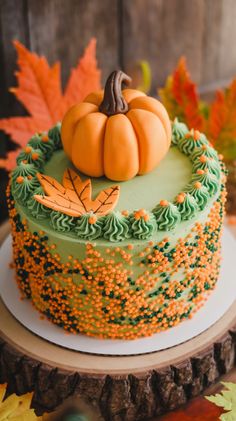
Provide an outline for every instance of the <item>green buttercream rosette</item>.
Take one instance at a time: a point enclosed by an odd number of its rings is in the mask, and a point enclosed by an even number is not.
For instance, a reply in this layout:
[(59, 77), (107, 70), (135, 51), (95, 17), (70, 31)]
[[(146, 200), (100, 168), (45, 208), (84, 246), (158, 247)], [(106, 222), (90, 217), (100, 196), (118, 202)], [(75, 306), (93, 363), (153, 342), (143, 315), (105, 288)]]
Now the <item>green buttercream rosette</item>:
[(195, 198), (188, 193), (180, 193), (177, 197), (174, 203), (177, 207), (181, 216), (182, 221), (183, 220), (188, 220), (192, 219), (196, 215), (199, 210), (199, 208)]
[(44, 166), (45, 162), (45, 159), (43, 153), (40, 149), (35, 149), (31, 146), (28, 143), (26, 146), (17, 157), (17, 164), (19, 164), (23, 161), (24, 161), (35, 166), (35, 168), (40, 169)]
[(178, 145), (178, 144), (181, 138), (182, 140), (188, 132), (188, 128), (185, 123), (179, 122), (177, 116), (174, 120), (174, 121), (172, 124), (172, 133), (171, 144), (174, 146)]
[(97, 218), (97, 216), (91, 213), (90, 214), (86, 214), (76, 219), (75, 229), (74, 230), (77, 236), (82, 239), (92, 241), (102, 236), (103, 231), (104, 219), (105, 218)]
[(131, 214), (129, 218), (132, 237), (139, 240), (144, 240), (150, 238), (156, 230), (157, 229), (156, 222), (155, 218), (153, 214), (142, 209), (142, 210), (135, 211)]
[(196, 148), (201, 147), (208, 144), (208, 142), (204, 134), (202, 134), (199, 132), (195, 130), (191, 130), (191, 131), (187, 133), (184, 137), (179, 140), (178, 146), (181, 152), (188, 156), (192, 154)]
[(174, 229), (180, 221), (181, 220), (181, 216), (177, 206), (165, 200), (161, 200), (159, 205), (157, 205), (155, 209), (154, 208), (153, 213), (156, 219), (157, 227), (159, 230), (164, 231), (169, 231)]
[(75, 218), (69, 215), (67, 215), (58, 211), (52, 211), (50, 214), (50, 222), (53, 228), (54, 229), (61, 232), (68, 232), (72, 231), (75, 226)]
[(34, 190), (34, 191), (32, 196), (28, 199), (27, 203), (27, 207), (32, 215), (33, 216), (37, 219), (39, 220), (47, 218), (49, 215), (51, 211), (52, 210), (48, 208), (37, 201), (34, 197), (34, 195), (41, 195), (43, 196), (45, 194), (43, 188), (40, 186)]
[(215, 158), (209, 158), (203, 155), (194, 160), (193, 165), (193, 171), (196, 172), (198, 171), (196, 170), (207, 170), (211, 173), (215, 175), (218, 178), (216, 179), (220, 179), (221, 173), (221, 167), (219, 161), (214, 159)]
[(191, 184), (187, 185), (184, 191), (185, 193), (189, 193), (196, 201), (198, 205), (200, 210), (203, 210), (208, 202), (209, 198), (209, 194), (207, 188), (199, 182), (197, 181), (198, 182), (189, 183)]
[(220, 183), (216, 176), (210, 172), (206, 168), (205, 172), (204, 170), (197, 170), (197, 173), (193, 175), (192, 179), (192, 183), (199, 181), (202, 185), (206, 187), (210, 195), (211, 196), (215, 195), (220, 188)]
[(193, 161), (193, 162), (203, 155), (207, 157), (208, 158), (212, 158), (216, 160), (218, 159), (218, 156), (216, 150), (209, 145), (205, 144), (203, 146), (195, 148), (190, 156), (191, 161)]
[(103, 233), (103, 237), (107, 240), (113, 242), (117, 242), (122, 241), (131, 237), (130, 230), (130, 226), (128, 218), (124, 216), (119, 212), (113, 212), (109, 214), (104, 218)]
[(59, 121), (53, 128), (48, 131), (48, 135), (50, 140), (52, 140), (53, 144), (54, 150), (57, 150), (62, 148), (61, 133), (61, 124)]
[(14, 197), (18, 199), (21, 203), (25, 204), (25, 203), (29, 198), (35, 190), (36, 188), (40, 186), (40, 185), (36, 177), (30, 177), (32, 176), (25, 177), (19, 176), (16, 180), (12, 185), (12, 193)]
[(16, 168), (12, 171), (11, 176), (13, 183), (15, 182), (17, 178), (21, 176), (23, 177), (32, 176), (30, 177), (34, 177), (36, 176), (37, 170), (33, 164), (31, 164), (23, 162), (19, 162), (19, 163)]
[(44, 156), (45, 160), (49, 160), (52, 155), (54, 148), (54, 144), (53, 142), (46, 133), (36, 133), (30, 140), (28, 144), (29, 145), (33, 147), (34, 149), (38, 149), (41, 150)]

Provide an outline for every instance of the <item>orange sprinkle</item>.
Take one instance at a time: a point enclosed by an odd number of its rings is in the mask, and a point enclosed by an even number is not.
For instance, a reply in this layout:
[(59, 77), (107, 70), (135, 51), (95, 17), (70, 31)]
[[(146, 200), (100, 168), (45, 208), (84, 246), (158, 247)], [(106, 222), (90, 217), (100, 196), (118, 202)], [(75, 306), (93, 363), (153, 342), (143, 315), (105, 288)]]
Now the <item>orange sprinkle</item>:
[(198, 130), (194, 130), (194, 132), (193, 136), (194, 140), (199, 140), (199, 139), (201, 135), (201, 134)]
[(161, 200), (160, 202), (160, 206), (165, 207), (167, 207), (169, 204), (170, 203), (166, 200)]
[(90, 216), (88, 220), (89, 224), (93, 225), (94, 224), (96, 223), (97, 219), (98, 218), (94, 215), (95, 216)]
[(47, 143), (49, 140), (49, 139), (48, 135), (44, 134), (41, 138), (42, 142), (43, 142)]
[(124, 216), (128, 216), (129, 214), (128, 210), (124, 210), (120, 213)]
[(205, 155), (201, 155), (199, 158), (199, 159), (201, 163), (205, 163), (209, 160), (208, 159)]
[(177, 197), (176, 199), (177, 203), (181, 204), (182, 203), (184, 202), (186, 194), (184, 193), (180, 193)]
[(18, 176), (16, 179), (16, 181), (18, 184), (22, 184), (24, 182), (24, 178), (22, 176)]
[(202, 175), (206, 172), (202, 169), (198, 169), (197, 172), (198, 175)]
[(24, 153), (30, 154), (32, 149), (30, 146), (26, 146), (24, 150), (26, 152)]
[(202, 186), (202, 185), (200, 182), (196, 182), (195, 181), (194, 186), (196, 189), (200, 189)]
[(32, 156), (31, 154), (33, 161), (34, 159), (34, 161), (38, 159), (39, 155), (38, 153), (34, 152), (33, 154), (32, 152)]

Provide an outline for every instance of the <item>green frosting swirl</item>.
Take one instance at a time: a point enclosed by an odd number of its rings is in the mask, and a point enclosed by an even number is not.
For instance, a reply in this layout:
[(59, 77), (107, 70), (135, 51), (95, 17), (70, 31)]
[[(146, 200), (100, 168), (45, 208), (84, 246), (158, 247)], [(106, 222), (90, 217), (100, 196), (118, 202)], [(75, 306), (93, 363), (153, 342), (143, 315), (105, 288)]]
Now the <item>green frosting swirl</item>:
[(129, 222), (127, 218), (123, 216), (120, 212), (113, 212), (109, 214), (108, 214), (104, 220), (103, 233), (103, 237), (108, 240), (112, 242), (118, 242), (130, 238)]
[(204, 147), (199, 147), (195, 148), (193, 152), (190, 157), (192, 161), (194, 161), (198, 159), (199, 157), (203, 155), (207, 157), (208, 158), (212, 158), (216, 160), (218, 159), (218, 157), (217, 153), (215, 149), (208, 145), (204, 145)]
[(211, 158), (207, 158), (206, 162), (201, 162), (200, 157), (193, 162), (193, 172), (197, 172), (198, 169), (204, 170), (208, 170), (208, 171), (216, 176), (219, 181), (221, 174), (221, 169), (219, 161)]
[(13, 196), (19, 200), (21, 202), (25, 203), (33, 192), (34, 192), (36, 188), (40, 185), (36, 177), (31, 177), (33, 178), (29, 179), (26, 177), (24, 177), (22, 182), (18, 183), (17, 181), (12, 184), (12, 192)]
[(177, 116), (174, 120), (174, 121), (172, 124), (172, 136), (171, 141), (172, 145), (176, 145), (179, 143), (180, 139), (184, 138), (187, 133), (188, 133), (188, 129), (185, 123), (179, 122)]
[(174, 202), (178, 209), (180, 213), (182, 221), (183, 220), (189, 220), (195, 216), (199, 210), (198, 204), (197, 203), (194, 197), (189, 194), (190, 193), (185, 193), (184, 197), (184, 201), (182, 203), (178, 203), (177, 200)]
[(89, 222), (90, 218), (94, 216), (93, 214), (86, 214), (82, 216), (78, 218), (77, 217), (76, 225), (74, 230), (79, 238), (92, 241), (98, 238), (98, 237), (102, 237), (103, 231), (104, 218), (100, 218), (96, 220), (96, 222), (92, 224)]
[(47, 161), (52, 156), (54, 145), (53, 141), (49, 138), (46, 142), (42, 140), (42, 137), (47, 134), (45, 133), (41, 133), (43, 134), (36, 134), (29, 140), (28, 145), (29, 145), (35, 149), (37, 149), (41, 150)]
[(205, 144), (208, 144), (206, 137), (202, 134), (201, 133), (199, 139), (194, 139), (194, 135), (190, 137), (186, 137), (181, 138), (178, 144), (179, 149), (186, 155), (188, 156), (191, 155), (196, 148), (200, 147)]
[(197, 174), (197, 173), (193, 175), (192, 180), (194, 182), (199, 181), (202, 185), (206, 187), (211, 197), (212, 196), (218, 191), (220, 187), (220, 183), (216, 176), (208, 171), (209, 170), (205, 170), (203, 174)]
[(145, 218), (141, 216), (139, 219), (135, 218), (135, 213), (131, 214), (129, 218), (131, 227), (132, 237), (139, 240), (144, 240), (150, 238), (152, 235), (156, 230), (157, 229), (156, 222), (154, 215), (152, 213), (146, 212), (147, 217), (146, 221)]
[(50, 221), (53, 228), (58, 231), (63, 232), (67, 232), (71, 231), (74, 227), (75, 226), (75, 222), (74, 217), (67, 215), (57, 211), (52, 211), (50, 214)]
[(193, 196), (196, 201), (198, 205), (200, 210), (203, 210), (205, 207), (209, 199), (209, 194), (207, 188), (203, 185), (202, 184), (200, 188), (197, 188), (194, 184), (191, 183), (187, 186), (186, 187), (185, 192), (188, 193)]
[[(34, 165), (37, 169), (39, 169), (43, 167), (45, 163), (45, 161), (43, 153), (40, 149), (35, 149), (31, 146), (27, 144), (26, 147), (30, 147), (31, 149), (31, 150), (28, 154), (25, 150), (25, 149), (21, 151), (21, 152), (17, 158), (17, 164), (20, 164), (20, 162), (25, 161), (30, 164)], [(37, 158), (35, 160), (34, 154), (37, 154)]]
[(51, 140), (52, 140), (53, 144), (54, 150), (57, 150), (62, 148), (61, 133), (61, 124), (59, 121), (53, 128), (48, 131), (48, 135)]
[(19, 176), (25, 177), (30, 176), (35, 177), (37, 170), (33, 164), (23, 163), (25, 162), (20, 162), (16, 168), (12, 171), (11, 176), (14, 183)]
[(27, 203), (27, 207), (32, 215), (37, 219), (39, 220), (44, 219), (50, 214), (51, 210), (40, 203), (36, 200), (34, 199), (34, 195), (44, 195), (45, 194), (43, 188), (40, 186), (34, 190), (34, 194), (28, 199)]
[(166, 231), (173, 230), (180, 221), (181, 220), (181, 216), (177, 206), (169, 202), (167, 206), (163, 206), (160, 204), (153, 210), (153, 214), (155, 215), (156, 220), (158, 229)]

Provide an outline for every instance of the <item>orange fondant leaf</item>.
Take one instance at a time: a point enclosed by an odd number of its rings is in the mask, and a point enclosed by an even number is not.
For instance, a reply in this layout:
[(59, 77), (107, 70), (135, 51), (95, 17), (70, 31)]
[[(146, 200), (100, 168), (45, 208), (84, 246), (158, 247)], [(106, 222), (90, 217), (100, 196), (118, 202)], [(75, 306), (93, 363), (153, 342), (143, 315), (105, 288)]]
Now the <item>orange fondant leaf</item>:
[(91, 180), (89, 179), (82, 181), (80, 177), (72, 169), (68, 169), (64, 172), (62, 185), (51, 177), (43, 174), (37, 174), (38, 179), (47, 196), (35, 195), (34, 198), (40, 203), (49, 208), (66, 214), (72, 216), (78, 217), (86, 213), (92, 212), (100, 216), (105, 215), (114, 209), (118, 201), (120, 189), (119, 186), (114, 186), (100, 192), (95, 200), (91, 200)]
[(80, 60), (76, 68), (72, 69), (69, 80), (67, 86), (65, 90), (65, 99), (68, 107), (72, 106), (74, 103), (83, 101), (86, 96), (90, 93), (101, 89), (101, 71), (97, 68), (96, 51), (96, 39), (92, 38), (87, 47), (82, 58)]
[(83, 182), (79, 176), (76, 172), (69, 168), (64, 172), (63, 179), (63, 186), (74, 194), (74, 193), (79, 196), (80, 200), (84, 201), (85, 200), (91, 200), (91, 181), (92, 180), (88, 179)]
[(40, 173), (37, 173), (37, 177), (46, 194), (50, 196), (54, 194), (59, 194), (57, 193), (65, 194), (65, 188), (58, 182), (53, 178)]
[[(100, 89), (100, 71), (97, 67), (96, 56), (96, 40), (92, 39), (88, 45), (83, 56), (78, 64), (77, 68), (72, 69), (70, 77), (64, 95), (62, 94), (61, 82), (60, 63), (56, 63), (52, 66), (49, 65), (45, 57), (41, 57), (36, 54), (31, 52), (18, 41), (14, 41), (14, 45), (16, 49), (18, 58), (17, 60), (18, 68), (16, 75), (18, 86), (10, 90), (24, 106), (30, 115), (27, 117), (16, 117), (0, 119), (0, 130), (2, 130), (21, 146), (24, 147), (29, 139), (35, 132), (46, 131), (63, 118), (68, 107), (79, 101), (83, 100), (87, 94), (94, 90)], [(7, 169), (13, 169), (15, 161), (7, 158), (0, 161)]]
[(164, 105), (165, 105), (172, 121), (177, 115), (180, 120), (185, 122), (190, 128), (194, 128), (199, 130), (203, 130), (205, 125), (205, 119), (201, 112), (201, 106), (199, 97), (196, 86), (191, 79), (186, 65), (186, 61), (183, 56), (179, 61), (176, 68), (171, 76), (167, 79), (165, 87), (159, 90), (159, 94)]
[(99, 215), (104, 215), (108, 213), (115, 208), (116, 205), (118, 201), (120, 192), (120, 186), (113, 186), (111, 187), (106, 189), (100, 192), (95, 200), (94, 199), (92, 210), (95, 213)]
[(83, 207), (79, 204), (73, 203), (68, 199), (64, 197), (61, 195), (56, 195), (52, 197), (37, 195), (33, 196), (38, 202), (51, 209), (57, 211), (61, 212), (70, 216), (78, 217), (82, 215), (84, 211)]

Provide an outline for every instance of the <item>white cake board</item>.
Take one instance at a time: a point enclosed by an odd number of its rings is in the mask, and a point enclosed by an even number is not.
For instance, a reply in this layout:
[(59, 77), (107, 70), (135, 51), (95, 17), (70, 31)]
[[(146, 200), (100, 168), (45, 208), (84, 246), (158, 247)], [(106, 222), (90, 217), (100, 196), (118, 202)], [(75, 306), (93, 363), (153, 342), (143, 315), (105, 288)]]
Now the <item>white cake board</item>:
[(46, 319), (40, 319), (40, 314), (27, 299), (21, 300), (20, 295), (15, 279), (15, 275), (13, 270), (9, 268), (9, 264), (12, 260), (12, 243), (11, 236), (7, 237), (0, 250), (0, 291), (1, 297), (6, 306), (13, 316), (28, 329), (37, 335), (44, 339), (60, 346), (74, 350), (93, 354), (112, 355), (134, 355), (143, 354), (166, 349), (177, 345), (189, 340), (203, 332), (219, 320), (225, 313), (233, 303), (236, 298), (236, 272), (235, 268), (236, 252), (236, 242), (229, 230), (225, 227), (224, 231), (222, 244), (223, 250), (223, 260), (219, 279), (216, 287), (209, 297), (205, 305), (196, 313), (192, 319), (184, 321), (177, 326), (163, 332), (154, 335), (150, 337), (134, 340), (118, 340), (98, 339), (79, 334), (68, 334), (61, 328), (53, 324)]

